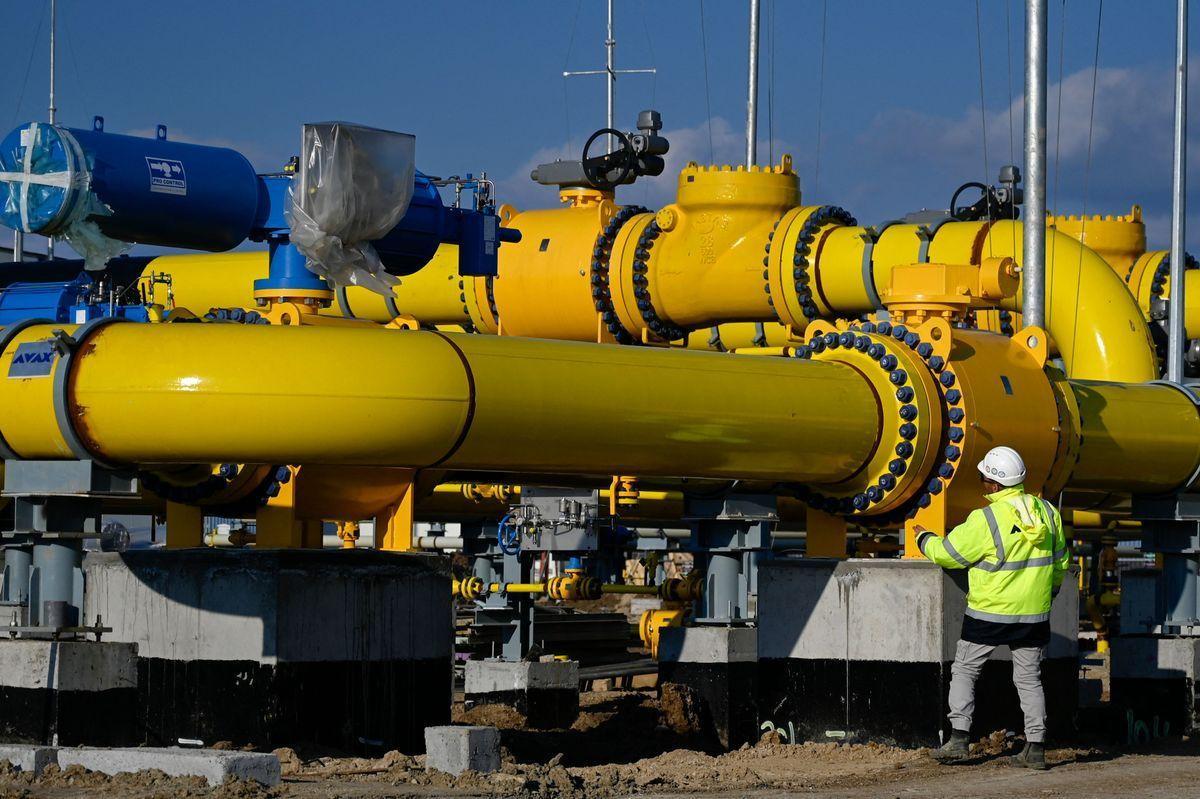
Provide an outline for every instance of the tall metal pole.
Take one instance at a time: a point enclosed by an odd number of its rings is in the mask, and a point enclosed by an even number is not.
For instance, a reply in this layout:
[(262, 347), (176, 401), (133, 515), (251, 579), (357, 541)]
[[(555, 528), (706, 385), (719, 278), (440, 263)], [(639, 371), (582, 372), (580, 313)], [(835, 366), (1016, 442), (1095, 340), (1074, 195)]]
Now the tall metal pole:
[(1047, 105), (1047, 0), (1026, 0), (1026, 24), (1025, 107), (1024, 112), (1025, 138), (1024, 155), (1026, 172), (1025, 215), (1023, 222), (1022, 292), (1023, 296), (1022, 314), (1024, 323), (1044, 328), (1046, 323), (1045, 293), (1046, 287), (1045, 250), (1046, 226), (1046, 127)]
[(1184, 280), (1185, 263), (1186, 157), (1188, 38), (1188, 0), (1177, 0), (1177, 44), (1175, 85), (1174, 152), (1172, 198), (1172, 226), (1170, 256), (1170, 293), (1169, 298), (1167, 379), (1180, 384), (1184, 376), (1184, 355), (1187, 345), (1184, 317), (1185, 313)]
[[(615, 83), (616, 79), (615, 64), (615, 49), (616, 43), (614, 35), (614, 0), (607, 0), (607, 34), (605, 43), (606, 51), (606, 70), (607, 104), (606, 127), (613, 128), (615, 116)], [(610, 135), (606, 137), (608, 143), (607, 152), (611, 153), (613, 149), (613, 137)]]
[(758, 84), (759, 28), (759, 0), (750, 0), (749, 51), (749, 63), (746, 138), (746, 165), (749, 167), (756, 164), (757, 114)]
[[(49, 64), (49, 121), (52, 126), (56, 122), (55, 88), (56, 84), (55, 66), (56, 46), (56, 0), (51, 0), (50, 7), (50, 21), (49, 44), (50, 55)], [(54, 237), (47, 237), (47, 258), (51, 260), (54, 256)]]
[[(615, 65), (614, 0), (607, 0), (607, 35), (605, 40), (606, 58), (606, 65), (604, 69), (590, 70), (566, 71), (562, 72), (563, 78), (568, 77), (588, 75), (601, 75), (605, 77), (607, 90), (606, 95), (606, 127), (614, 129), (615, 115), (615, 85), (618, 74), (656, 74), (656, 68), (640, 69), (617, 69)], [(613, 136), (608, 136), (607, 141), (607, 151), (611, 153), (613, 149)]]

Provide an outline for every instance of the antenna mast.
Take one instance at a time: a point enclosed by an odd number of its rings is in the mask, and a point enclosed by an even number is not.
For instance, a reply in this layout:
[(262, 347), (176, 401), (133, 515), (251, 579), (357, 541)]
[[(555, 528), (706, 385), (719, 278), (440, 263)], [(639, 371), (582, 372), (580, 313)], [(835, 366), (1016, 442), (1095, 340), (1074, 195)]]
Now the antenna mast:
[[(563, 78), (568, 77), (590, 75), (605, 75), (607, 80), (606, 89), (606, 127), (614, 129), (615, 111), (615, 85), (618, 74), (656, 74), (656, 68), (640, 69), (615, 69), (615, 53), (616, 41), (614, 31), (614, 0), (607, 0), (607, 35), (605, 40), (606, 60), (606, 68), (596, 70), (570, 71), (563, 71)], [(607, 147), (608, 152), (612, 152), (613, 140), (609, 135)]]

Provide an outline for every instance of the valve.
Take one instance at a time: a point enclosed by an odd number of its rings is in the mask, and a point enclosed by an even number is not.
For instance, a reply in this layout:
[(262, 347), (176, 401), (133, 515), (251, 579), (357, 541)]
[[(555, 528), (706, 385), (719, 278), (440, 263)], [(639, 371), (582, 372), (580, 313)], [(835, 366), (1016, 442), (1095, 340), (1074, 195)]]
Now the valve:
[[(662, 156), (669, 152), (669, 141), (658, 133), (662, 127), (661, 116), (656, 110), (645, 110), (638, 115), (637, 132), (624, 133), (614, 128), (602, 128), (593, 132), (586, 142), (580, 159), (576, 161), (557, 161), (541, 164), (531, 172), (531, 179), (543, 185), (551, 185), (563, 188), (582, 188), (610, 192), (617, 186), (632, 184), (639, 177), (660, 175), (666, 166)], [(592, 154), (593, 145), (602, 140), (615, 140), (618, 146), (609, 153)]]
[[(1023, 191), (1020, 187), (1021, 177), (1020, 169), (1014, 165), (1001, 166), (998, 186), (990, 186), (977, 181), (969, 181), (959, 186), (951, 197), (949, 211), (950, 217), (957, 221), (994, 221), (1004, 219), (1016, 220), (1019, 216), (1019, 207), (1023, 202)], [(961, 195), (969, 189), (978, 189), (982, 195), (974, 204), (958, 207), (958, 201)]]

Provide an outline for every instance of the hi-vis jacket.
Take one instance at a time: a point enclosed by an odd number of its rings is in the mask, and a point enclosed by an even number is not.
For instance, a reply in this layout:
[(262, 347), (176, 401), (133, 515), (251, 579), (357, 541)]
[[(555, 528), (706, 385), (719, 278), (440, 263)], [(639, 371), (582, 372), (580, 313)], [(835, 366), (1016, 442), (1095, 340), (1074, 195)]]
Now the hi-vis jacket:
[(989, 506), (972, 512), (964, 522), (942, 537), (926, 530), (918, 540), (918, 547), (926, 558), (943, 567), (969, 569), (968, 615), (981, 620), (1002, 623), (1028, 623), (1048, 620), (1052, 595), (1060, 586), (1069, 565), (1069, 553), (1059, 513), (1048, 501), (1024, 493), (1023, 486), (1019, 485), (988, 495)]

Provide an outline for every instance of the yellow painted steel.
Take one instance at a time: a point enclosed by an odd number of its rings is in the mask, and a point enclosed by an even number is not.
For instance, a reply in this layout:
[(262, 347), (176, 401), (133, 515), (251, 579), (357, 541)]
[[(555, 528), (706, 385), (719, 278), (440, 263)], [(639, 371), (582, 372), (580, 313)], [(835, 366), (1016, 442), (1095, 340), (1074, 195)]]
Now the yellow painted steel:
[[(1171, 295), (1171, 283), (1169, 273), (1168, 251), (1151, 251), (1143, 254), (1132, 265), (1124, 276), (1129, 289), (1134, 295), (1144, 314), (1149, 318), (1152, 312), (1152, 305), (1156, 298), (1169, 299)], [(1190, 269), (1185, 272), (1185, 329), (1188, 339), (1200, 337), (1200, 269)]]
[(53, 411), (54, 395), (54, 377), (63, 366), (63, 360), (56, 358), (50, 366), (50, 373), (41, 377), (9, 377), (13, 358), (21, 344), (51, 340), (53, 330), (62, 330), (69, 335), (78, 330), (76, 325), (42, 325), (30, 327), (18, 333), (0, 355), (0, 416), (3, 422), (0, 426), (0, 435), (16, 453), (28, 458), (33, 457), (57, 459), (74, 457), (68, 444), (62, 435)]
[(1123, 277), (1134, 261), (1146, 251), (1146, 236), (1141, 206), (1135, 204), (1127, 215), (1048, 215), (1047, 225), (1081, 242), (1101, 256), (1119, 276)]
[(1200, 425), (1195, 402), (1184, 390), (1163, 384), (1123, 385), (1073, 381), (1071, 385), (1079, 410), (1081, 440), (1078, 465), (1073, 469), (1071, 487), (1132, 492), (1156, 493), (1185, 488), (1200, 462)]
[(501, 331), (506, 335), (591, 341), (612, 341), (611, 337), (600, 322), (592, 294), (592, 259), (598, 235), (617, 210), (610, 194), (573, 189), (562, 193), (567, 206), (560, 209), (534, 210), (517, 213), (506, 207), (500, 209), (505, 225), (521, 229), (522, 241), (503, 245), (499, 251), (499, 276), (494, 285), (495, 300), (500, 312)]
[[(142, 283), (148, 287), (150, 300), (167, 308), (185, 307), (201, 315), (213, 308), (253, 307), (253, 281), (268, 277), (268, 257), (266, 251), (248, 251), (211, 254), (161, 256), (150, 261), (142, 272)], [(168, 275), (171, 280), (167, 283), (149, 281), (152, 274)]]
[[(788, 155), (776, 167), (707, 167), (691, 163), (680, 172), (677, 199), (654, 215), (641, 216), (625, 224), (612, 251), (610, 278), (614, 304), (624, 326), (640, 338), (647, 329), (636, 294), (634, 262), (640, 260), (649, 263), (647, 287), (658, 315), (686, 328), (704, 327), (721, 322), (767, 320), (775, 317), (765, 292), (764, 261), (775, 226), (783, 214), (800, 202), (799, 184)], [(653, 221), (660, 232), (648, 249), (641, 238)]]
[[(94, 454), (111, 461), (129, 463), (228, 462), (381, 465), (591, 474), (635, 474), (825, 482), (843, 479), (861, 466), (878, 437), (876, 400), (853, 368), (775, 358), (739, 359), (712, 353), (684, 353), (534, 340), (347, 327), (115, 324), (96, 330), (72, 363), (69, 410), (74, 428)], [(59, 458), (67, 456), (54, 419), (50, 391), (9, 381), (0, 432), (23, 458)], [(52, 325), (30, 328), (29, 336), (49, 336)]]

